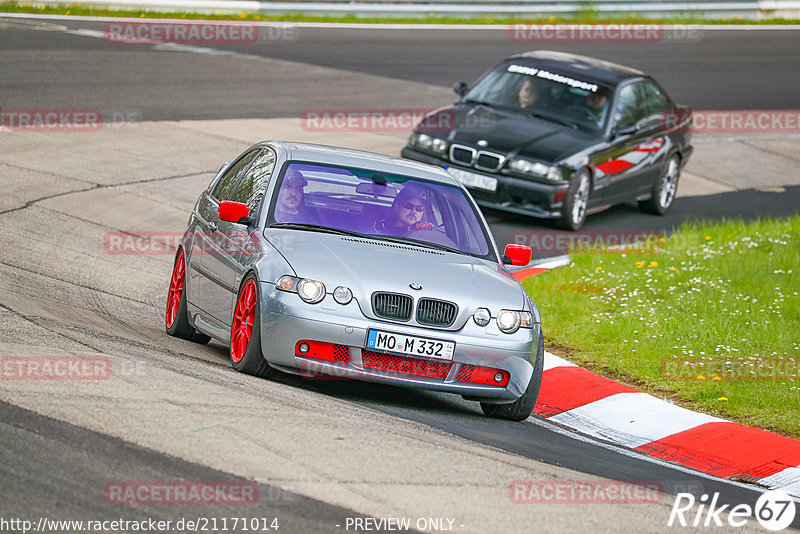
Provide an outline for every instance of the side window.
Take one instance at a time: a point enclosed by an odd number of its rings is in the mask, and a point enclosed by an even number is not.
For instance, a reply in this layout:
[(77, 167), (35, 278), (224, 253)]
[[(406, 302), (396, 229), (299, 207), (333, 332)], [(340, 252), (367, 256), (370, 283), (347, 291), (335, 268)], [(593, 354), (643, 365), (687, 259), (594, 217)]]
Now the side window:
[(646, 113), (645, 118), (649, 121), (661, 120), (664, 114), (668, 112), (671, 106), (668, 98), (658, 86), (651, 82), (647, 81), (642, 84), (644, 96)]
[(219, 201), (229, 200), (233, 200), (233, 194), (237, 185), (237, 177), (249, 164), (259, 152), (259, 150), (253, 150), (242, 157), (231, 165), (226, 171), (214, 188), (211, 195)]
[(636, 125), (644, 116), (644, 111), (641, 104), (640, 97), (640, 91), (636, 89), (641, 84), (635, 83), (624, 86), (619, 92), (615, 114), (616, 128), (625, 128)]
[(267, 149), (263, 149), (257, 155), (250, 166), (246, 168), (240, 179), (236, 180), (237, 186), (230, 200), (247, 204), (251, 214), (254, 214), (264, 196), (275, 165), (275, 155), (272, 150)]

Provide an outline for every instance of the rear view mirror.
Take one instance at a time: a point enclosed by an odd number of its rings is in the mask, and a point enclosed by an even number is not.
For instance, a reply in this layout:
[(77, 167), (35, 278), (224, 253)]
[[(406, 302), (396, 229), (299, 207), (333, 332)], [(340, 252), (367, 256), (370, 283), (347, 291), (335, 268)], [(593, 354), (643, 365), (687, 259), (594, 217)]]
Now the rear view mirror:
[(508, 244), (506, 247), (504, 252), (503, 263), (507, 265), (524, 266), (530, 263), (532, 256), (532, 250), (529, 246), (514, 244)]
[(376, 197), (382, 197), (393, 198), (397, 196), (398, 191), (393, 187), (379, 184), (362, 182), (356, 186), (356, 192), (360, 194), (369, 195)]
[(218, 212), (220, 220), (250, 226), (253, 224), (253, 220), (249, 216), (249, 209), (247, 205), (242, 203), (230, 201), (222, 201), (219, 205)]

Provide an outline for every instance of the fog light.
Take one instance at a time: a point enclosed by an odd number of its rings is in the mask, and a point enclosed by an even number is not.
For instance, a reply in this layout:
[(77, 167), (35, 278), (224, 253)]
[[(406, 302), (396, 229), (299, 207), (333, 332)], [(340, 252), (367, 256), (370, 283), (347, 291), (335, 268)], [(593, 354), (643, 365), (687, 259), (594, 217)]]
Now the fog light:
[(342, 286), (338, 286), (333, 293), (334, 300), (338, 303), (342, 305), (346, 305), (351, 301), (353, 297), (352, 292), (349, 288)]
[(303, 343), (300, 344), (298, 348), (299, 352), (304, 354), (308, 352), (310, 349), (310, 347), (308, 343), (303, 342)]
[(488, 325), (491, 319), (491, 315), (488, 309), (484, 308), (478, 308), (473, 315), (473, 319), (478, 326), (484, 327)]
[(494, 381), (497, 383), (499, 383), (503, 382), (504, 378), (504, 376), (502, 373), (498, 372), (494, 374)]

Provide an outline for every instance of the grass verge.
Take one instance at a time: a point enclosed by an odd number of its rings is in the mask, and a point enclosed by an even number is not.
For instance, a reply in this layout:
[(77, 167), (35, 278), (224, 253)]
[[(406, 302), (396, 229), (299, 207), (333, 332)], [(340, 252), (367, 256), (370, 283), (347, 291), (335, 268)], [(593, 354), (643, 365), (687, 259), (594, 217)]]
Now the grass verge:
[(62, 4), (58, 5), (23, 2), (0, 2), (0, 13), (27, 13), (84, 16), (170, 19), (299, 22), (348, 23), (427, 24), (471, 24), (480, 25), (535, 24), (669, 24), (754, 24), (763, 25), (786, 24), (800, 24), (800, 19), (780, 18), (757, 20), (747, 20), (737, 15), (712, 19), (706, 19), (692, 16), (656, 19), (640, 17), (633, 14), (613, 14), (602, 16), (588, 6), (570, 14), (555, 16), (541, 16), (530, 18), (482, 16), (469, 18), (455, 17), (437, 17), (434, 12), (427, 17), (364, 17), (352, 15), (342, 16), (321, 16), (299, 13), (280, 15), (269, 15), (254, 13), (227, 14), (223, 13), (164, 12), (160, 11), (114, 9), (82, 6), (80, 2)]
[(654, 240), (640, 248), (623, 250), (596, 249), (571, 252), (572, 264), (525, 280), (523, 285), (541, 309), (546, 340), (570, 359), (594, 371), (660, 397), (666, 397), (689, 408), (793, 437), (800, 436), (800, 216), (780, 220), (704, 222), (688, 223), (670, 237)]

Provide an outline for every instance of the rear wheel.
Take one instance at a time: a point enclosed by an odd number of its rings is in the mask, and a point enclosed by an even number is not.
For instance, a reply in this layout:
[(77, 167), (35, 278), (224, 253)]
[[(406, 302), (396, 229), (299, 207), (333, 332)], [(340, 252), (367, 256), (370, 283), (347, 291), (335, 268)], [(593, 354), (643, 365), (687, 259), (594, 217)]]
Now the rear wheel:
[(540, 334), (536, 360), (534, 364), (534, 370), (527, 388), (524, 394), (515, 402), (508, 404), (499, 404), (481, 403), (482, 410), (485, 415), (494, 418), (516, 421), (522, 421), (528, 418), (532, 413), (537, 401), (541, 385), (543, 371), (544, 353), (543, 336)]
[(203, 344), (210, 342), (210, 337), (196, 331), (189, 321), (187, 308), (185, 286), (185, 278), (186, 264), (183, 249), (179, 249), (175, 259), (166, 306), (165, 325), (167, 334)]
[(559, 226), (566, 229), (575, 231), (581, 228), (585, 220), (591, 185), (591, 178), (587, 169), (582, 169), (572, 177), (561, 211), (561, 216), (558, 222)]
[(678, 154), (673, 154), (668, 159), (663, 172), (654, 186), (652, 196), (650, 199), (638, 202), (641, 211), (652, 214), (663, 215), (668, 211), (675, 199), (680, 171), (680, 163)]
[(234, 310), (231, 333), (230, 351), (231, 365), (236, 370), (248, 374), (265, 378), (269, 378), (278, 372), (270, 366), (264, 358), (261, 344), (260, 321), (260, 302), (258, 284), (255, 276), (251, 274), (244, 279), (239, 292)]

